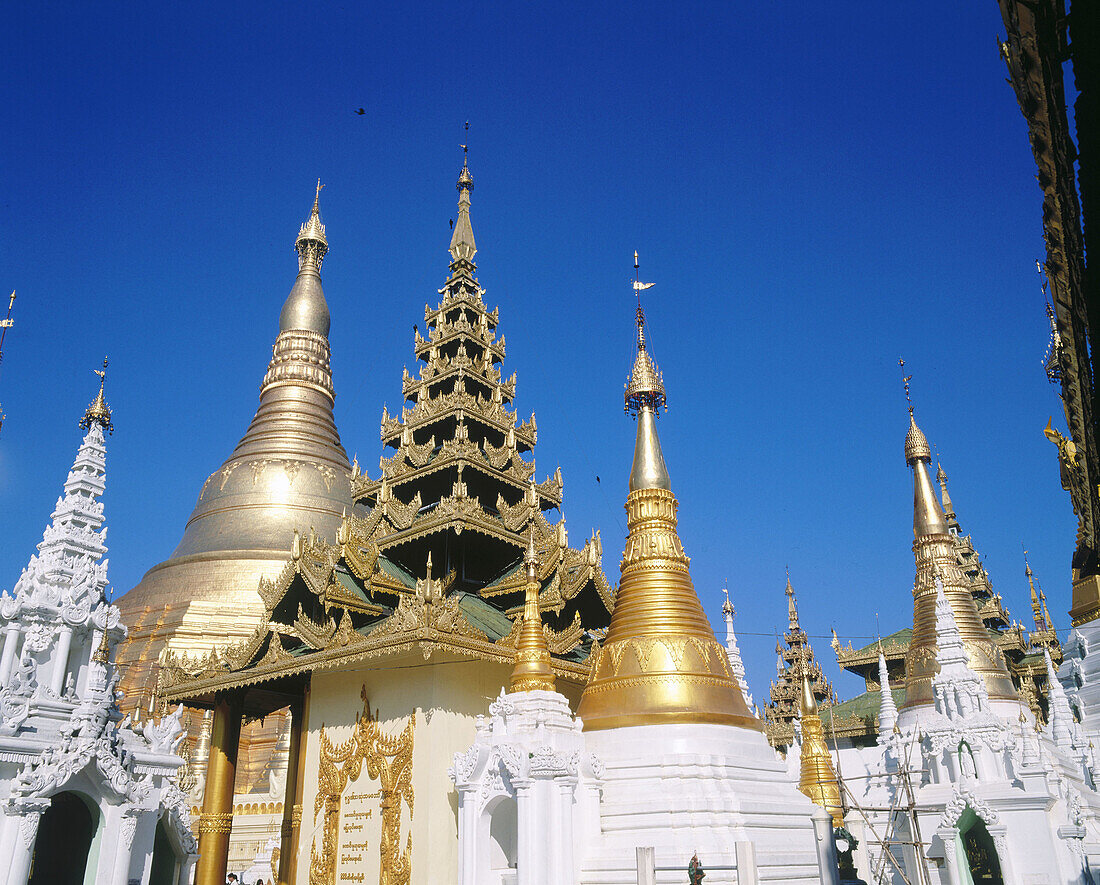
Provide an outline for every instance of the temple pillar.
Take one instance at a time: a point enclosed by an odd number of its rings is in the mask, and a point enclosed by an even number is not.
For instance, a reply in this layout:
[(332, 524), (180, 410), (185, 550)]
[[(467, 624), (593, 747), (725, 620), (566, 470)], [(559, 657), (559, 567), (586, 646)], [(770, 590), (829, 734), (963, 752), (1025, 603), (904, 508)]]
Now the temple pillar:
[(557, 804), (557, 818), (555, 830), (558, 835), (558, 841), (555, 851), (554, 862), (557, 872), (552, 881), (561, 885), (572, 885), (574, 878), (573, 794), (577, 783), (576, 778), (558, 778), (555, 783), (558, 789)]
[(833, 823), (831, 815), (823, 806), (815, 805), (811, 816), (817, 844), (817, 852), (820, 878), (823, 885), (839, 885), (839, 870), (833, 833)]
[(73, 631), (69, 625), (65, 624), (61, 628), (58, 635), (56, 654), (50, 680), (50, 689), (56, 696), (60, 697), (63, 690), (70, 651)]
[(224, 885), (226, 880), (230, 834), (231, 830), (235, 775), (241, 726), (243, 694), (237, 692), (216, 695), (202, 814), (199, 819), (199, 859), (196, 870), (195, 885)]
[(297, 860), (304, 779), (304, 756), (305, 750), (304, 733), (309, 697), (309, 688), (307, 685), (302, 699), (291, 705), (291, 727), (281, 832), (279, 867), (277, 872), (279, 885), (292, 885), (296, 878)]
[(513, 783), (516, 795), (517, 815), (517, 842), (516, 875), (517, 885), (536, 885), (541, 871), (537, 864), (536, 845), (540, 836), (535, 830), (535, 805), (536, 797), (533, 790), (534, 781), (527, 778), (514, 778)]
[(7, 810), (3, 843), (4, 855), (3, 860), (7, 861), (6, 881), (13, 883), (25, 883), (30, 873), (38, 827), (42, 813), (48, 809), (50, 804), (49, 799), (33, 802), (11, 810)]
[(0, 655), (0, 685), (6, 684), (10, 676), (15, 658), (16, 650), (20, 634), (18, 622), (11, 620), (4, 631), (4, 645), (2, 655)]

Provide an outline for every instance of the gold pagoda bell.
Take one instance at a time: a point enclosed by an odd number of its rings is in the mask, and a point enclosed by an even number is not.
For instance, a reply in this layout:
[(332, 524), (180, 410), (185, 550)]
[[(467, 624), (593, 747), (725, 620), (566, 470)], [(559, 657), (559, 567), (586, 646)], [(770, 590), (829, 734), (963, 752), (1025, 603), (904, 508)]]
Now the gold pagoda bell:
[(716, 723), (761, 730), (760, 721), (750, 713), (732, 671), (724, 648), (718, 642), (691, 582), (688, 562), (676, 530), (677, 501), (671, 487), (656, 428), (658, 410), (666, 400), (661, 374), (648, 352), (640, 293), (651, 285), (634, 280), (634, 290), (638, 293), (636, 358), (624, 396), (626, 411), (637, 417), (636, 443), (627, 502), (628, 535), (621, 565), (621, 579), (606, 640), (593, 654), (589, 679), (576, 711), (586, 730), (669, 723)]

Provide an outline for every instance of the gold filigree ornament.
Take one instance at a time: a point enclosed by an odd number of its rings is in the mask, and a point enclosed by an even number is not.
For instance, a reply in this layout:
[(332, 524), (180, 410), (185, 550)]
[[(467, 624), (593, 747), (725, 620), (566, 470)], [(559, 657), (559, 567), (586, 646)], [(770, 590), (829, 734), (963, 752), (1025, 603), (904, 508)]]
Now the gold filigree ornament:
[(365, 767), (367, 777), (380, 783), (381, 831), (379, 847), (379, 885), (409, 885), (411, 872), (412, 833), (406, 833), (404, 849), (401, 848), (401, 811), (404, 804), (411, 819), (413, 812), (412, 764), (415, 714), (397, 737), (387, 736), (371, 714), (364, 686), (361, 692), (364, 712), (357, 717), (352, 736), (343, 744), (333, 745), (322, 727), (320, 738), (320, 758), (318, 774), (318, 789), (314, 805), (314, 821), (323, 812), (321, 847), (312, 845), (308, 885), (336, 885), (337, 861), (340, 851), (339, 840), (341, 800), (348, 783), (358, 780)]

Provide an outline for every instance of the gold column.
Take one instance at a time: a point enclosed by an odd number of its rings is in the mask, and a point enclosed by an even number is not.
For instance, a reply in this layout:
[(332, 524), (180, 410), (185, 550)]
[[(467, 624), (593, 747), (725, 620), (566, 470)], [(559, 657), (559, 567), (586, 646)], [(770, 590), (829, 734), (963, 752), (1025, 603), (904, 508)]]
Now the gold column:
[(310, 689), (307, 685), (301, 700), (292, 706), (291, 713), (292, 717), (286, 787), (281, 835), (278, 877), (279, 885), (293, 885), (296, 877), (298, 847), (304, 785), (305, 753), (304, 731), (308, 716)]
[(228, 694), (219, 694), (216, 698), (207, 766), (207, 776), (202, 813), (199, 819), (199, 858), (196, 869), (195, 885), (225, 885), (232, 818), (235, 775), (241, 726), (243, 694), (236, 692)]

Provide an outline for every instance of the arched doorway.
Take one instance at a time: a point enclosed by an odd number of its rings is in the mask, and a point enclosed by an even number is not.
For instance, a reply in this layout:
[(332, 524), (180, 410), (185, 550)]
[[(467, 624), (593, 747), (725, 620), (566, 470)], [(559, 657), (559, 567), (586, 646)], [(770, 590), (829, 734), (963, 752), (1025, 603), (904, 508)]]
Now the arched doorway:
[(176, 853), (173, 848), (166, 828), (163, 819), (158, 821), (155, 831), (149, 885), (173, 885), (176, 881), (178, 869)]
[(99, 811), (85, 798), (74, 792), (63, 792), (51, 797), (49, 808), (42, 814), (37, 833), (28, 885), (83, 885), (87, 881), (95, 882), (95, 870), (88, 876), (90, 851), (99, 826)]
[(1003, 880), (1000, 863), (995, 844), (984, 822), (968, 807), (959, 820), (959, 835), (963, 857), (973, 885), (1003, 885)]
[(488, 872), (488, 877), (483, 881), (505, 885), (511, 885), (515, 882), (518, 851), (518, 807), (515, 799), (511, 797), (499, 797), (496, 801), (489, 804), (484, 812), (488, 817), (488, 825), (487, 854), (483, 868)]

